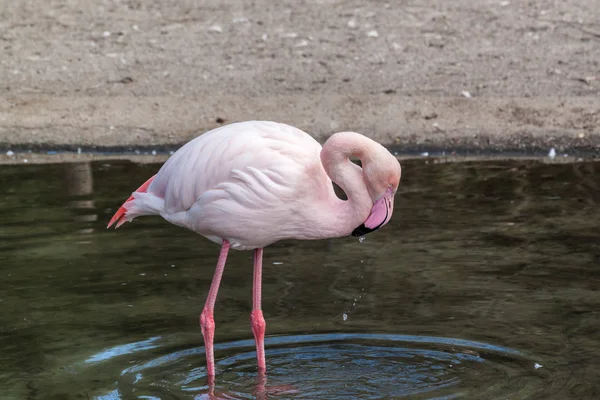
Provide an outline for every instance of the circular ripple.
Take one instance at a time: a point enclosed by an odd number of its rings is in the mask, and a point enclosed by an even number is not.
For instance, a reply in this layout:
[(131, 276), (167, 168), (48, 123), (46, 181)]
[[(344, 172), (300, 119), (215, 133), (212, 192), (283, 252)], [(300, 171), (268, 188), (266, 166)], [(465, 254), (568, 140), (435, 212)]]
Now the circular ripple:
[[(316, 398), (339, 399), (357, 398), (366, 399), (408, 397), (422, 399), (451, 399), (465, 397), (490, 398), (518, 394), (521, 399), (540, 391), (539, 365), (516, 350), (483, 343), (447, 338), (377, 334), (320, 334), (270, 337), (265, 340), (267, 357), (268, 378), (257, 376), (253, 340), (237, 341), (215, 345), (217, 376), (214, 391), (217, 398), (236, 399), (254, 398), (261, 393), (268, 393), (270, 398)], [(122, 371), (117, 388), (109, 395), (114, 398), (166, 399), (171, 398), (208, 398), (209, 386), (206, 374), (203, 348), (191, 348), (172, 352), (134, 364)], [(161, 349), (160, 338), (141, 345), (142, 351)]]

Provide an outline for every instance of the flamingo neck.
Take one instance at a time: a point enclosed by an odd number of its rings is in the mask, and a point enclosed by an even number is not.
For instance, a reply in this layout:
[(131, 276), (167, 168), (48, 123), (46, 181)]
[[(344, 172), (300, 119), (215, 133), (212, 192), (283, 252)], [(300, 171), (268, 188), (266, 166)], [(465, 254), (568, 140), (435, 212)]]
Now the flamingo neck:
[(330, 203), (330, 218), (328, 222), (335, 231), (335, 236), (347, 236), (367, 219), (373, 205), (365, 180), (362, 168), (352, 162), (349, 157), (358, 157), (364, 166), (368, 162), (368, 140), (359, 134), (348, 132), (334, 134), (325, 144), (321, 152), (321, 161), (328, 176), (346, 193), (348, 200), (344, 201), (336, 197)]

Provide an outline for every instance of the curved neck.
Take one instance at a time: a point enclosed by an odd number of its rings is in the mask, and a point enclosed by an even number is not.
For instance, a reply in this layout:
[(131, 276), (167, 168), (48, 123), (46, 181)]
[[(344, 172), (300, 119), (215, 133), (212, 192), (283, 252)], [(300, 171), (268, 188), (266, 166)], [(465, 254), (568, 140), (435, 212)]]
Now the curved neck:
[(362, 170), (359, 166), (350, 161), (350, 156), (358, 157), (364, 165), (369, 160), (365, 160), (366, 148), (369, 144), (367, 139), (358, 134), (350, 132), (335, 133), (325, 144), (321, 152), (321, 161), (328, 176), (346, 193), (349, 200), (345, 201), (338, 199), (331, 204), (330, 215), (333, 223), (341, 236), (346, 236), (366, 220), (371, 210), (373, 203), (366, 186)]

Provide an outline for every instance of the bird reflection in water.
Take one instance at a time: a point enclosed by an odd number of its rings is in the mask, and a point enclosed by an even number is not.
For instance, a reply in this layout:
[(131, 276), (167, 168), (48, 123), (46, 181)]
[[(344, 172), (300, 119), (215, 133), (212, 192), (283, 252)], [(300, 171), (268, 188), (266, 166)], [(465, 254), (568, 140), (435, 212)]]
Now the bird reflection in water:
[[(259, 370), (256, 379), (253, 394), (257, 400), (265, 400), (269, 398), (269, 396), (281, 396), (287, 394), (297, 394), (298, 390), (289, 385), (267, 386), (267, 376), (266, 371)], [(205, 399), (212, 400), (233, 398), (229, 395), (215, 390), (215, 375), (208, 375), (208, 393), (195, 396), (193, 400), (203, 400)]]

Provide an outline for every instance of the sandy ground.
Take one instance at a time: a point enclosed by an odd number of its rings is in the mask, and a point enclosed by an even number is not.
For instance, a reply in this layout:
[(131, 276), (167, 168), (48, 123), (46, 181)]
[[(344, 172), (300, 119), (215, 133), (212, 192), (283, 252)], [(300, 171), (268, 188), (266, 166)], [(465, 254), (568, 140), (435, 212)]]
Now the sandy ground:
[(17, 0), (0, 2), (0, 149), (98, 147), (123, 149), (147, 146), (177, 146), (201, 132), (225, 123), (249, 119), (268, 119), (293, 124), (322, 140), (336, 130), (356, 130), (388, 145), (403, 148), (466, 148), (495, 150), (546, 149), (556, 145), (558, 151), (600, 151), (600, 16), (598, 0), (494, 0), (345, 1), (337, 0), (174, 1)]

